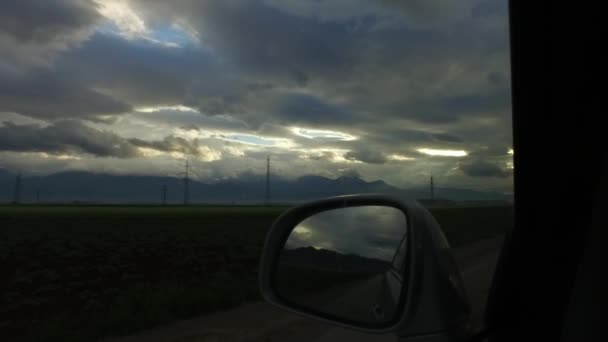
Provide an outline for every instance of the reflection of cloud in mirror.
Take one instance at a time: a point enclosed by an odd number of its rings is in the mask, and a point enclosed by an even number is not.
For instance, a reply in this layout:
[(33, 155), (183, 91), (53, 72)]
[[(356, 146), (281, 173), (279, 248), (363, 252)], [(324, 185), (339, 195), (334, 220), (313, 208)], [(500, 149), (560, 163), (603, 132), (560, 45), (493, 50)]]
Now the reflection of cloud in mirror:
[(306, 247), (310, 246), (318, 249), (322, 249), (335, 250), (335, 247), (331, 241), (315, 238), (315, 232), (309, 228), (302, 225), (298, 225), (292, 232), (286, 244), (286, 248), (291, 249), (302, 247)]
[(336, 209), (319, 213), (304, 220), (293, 230), (286, 243), (286, 248), (291, 249), (310, 246), (320, 249), (326, 249), (345, 254), (353, 254), (390, 261), (394, 255), (399, 244), (406, 232), (406, 219), (404, 214), (396, 208), (379, 206), (361, 206)]
[(295, 228), (293, 228), (295, 229), (291, 232), (300, 235), (306, 235), (311, 233), (311, 231), (310, 229), (305, 227), (305, 226), (300, 225)]

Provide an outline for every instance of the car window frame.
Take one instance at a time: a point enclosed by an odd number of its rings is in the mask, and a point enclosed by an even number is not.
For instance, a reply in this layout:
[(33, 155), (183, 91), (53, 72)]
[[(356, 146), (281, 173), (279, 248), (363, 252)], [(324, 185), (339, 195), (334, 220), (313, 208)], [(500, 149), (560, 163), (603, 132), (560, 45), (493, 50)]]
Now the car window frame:
[[(499, 342), (525, 339), (557, 340), (561, 338), (570, 298), (585, 247), (586, 237), (592, 229), (599, 229), (600, 220), (592, 221), (593, 208), (606, 198), (607, 192), (600, 187), (601, 181), (605, 184), (608, 171), (607, 155), (601, 142), (601, 116), (596, 115), (604, 106), (592, 100), (605, 98), (594, 82), (601, 64), (598, 44), (588, 44), (600, 36), (593, 26), (599, 23), (587, 19), (584, 25), (562, 25), (574, 18), (587, 18), (592, 11), (586, 6), (571, 6), (561, 7), (556, 3), (545, 3), (509, 0), (509, 18), (514, 166), (514, 228), (506, 234), (496, 267), (485, 311), (484, 332), (477, 336), (492, 342)], [(565, 155), (569, 157), (560, 167), (549, 172), (547, 168)], [(557, 150), (554, 145), (555, 141), (563, 142)]]

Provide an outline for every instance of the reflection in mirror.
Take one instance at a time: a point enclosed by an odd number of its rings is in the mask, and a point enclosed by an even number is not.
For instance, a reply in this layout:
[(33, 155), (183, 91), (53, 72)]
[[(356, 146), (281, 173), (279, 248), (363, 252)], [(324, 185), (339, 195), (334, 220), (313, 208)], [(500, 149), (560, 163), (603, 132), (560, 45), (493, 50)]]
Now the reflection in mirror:
[(379, 326), (392, 321), (400, 299), (407, 249), (407, 226), (406, 217), (402, 211), (393, 207), (379, 206), (359, 206), (335, 209), (316, 214), (299, 223), (290, 234), (280, 255), (275, 275), (275, 288), (280, 297), (289, 302), (316, 312), (326, 314), (340, 320)]

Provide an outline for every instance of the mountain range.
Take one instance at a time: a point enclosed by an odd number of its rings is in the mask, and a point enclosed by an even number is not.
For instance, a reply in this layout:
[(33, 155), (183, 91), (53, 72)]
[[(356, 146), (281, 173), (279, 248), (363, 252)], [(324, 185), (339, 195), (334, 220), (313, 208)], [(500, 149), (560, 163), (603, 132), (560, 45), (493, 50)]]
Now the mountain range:
[[(184, 182), (183, 178), (136, 175), (116, 175), (77, 171), (68, 171), (42, 176), (22, 177), (20, 196), (21, 202), (26, 203), (40, 202), (45, 203), (123, 203), (160, 204), (163, 197), (163, 188), (166, 188), (167, 203), (172, 204), (182, 203), (184, 198)], [(403, 189), (392, 186), (380, 180), (368, 182), (358, 177), (342, 177), (333, 179), (315, 175), (306, 175), (293, 180), (276, 176), (270, 177), (271, 203), (294, 203), (339, 195), (359, 193), (382, 193), (411, 198), (422, 199), (430, 197), (428, 187)], [(263, 203), (265, 198), (265, 175), (244, 174), (238, 177), (209, 183), (189, 179), (190, 203), (228, 204), (256, 204)], [(463, 189), (435, 187), (435, 196), (444, 200), (459, 201), (499, 201), (508, 200), (509, 196), (496, 192), (486, 192)], [(0, 168), (0, 202), (10, 202), (14, 200), (16, 175)]]

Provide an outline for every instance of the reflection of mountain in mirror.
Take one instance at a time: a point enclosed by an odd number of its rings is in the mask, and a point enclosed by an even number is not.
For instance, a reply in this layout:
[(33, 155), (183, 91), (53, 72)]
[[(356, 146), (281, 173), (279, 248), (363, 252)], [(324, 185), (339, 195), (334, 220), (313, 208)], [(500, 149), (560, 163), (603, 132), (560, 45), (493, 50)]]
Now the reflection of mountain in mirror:
[(364, 258), (377, 259), (391, 261), (400, 242), (406, 234), (407, 223), (405, 215), (398, 209), (392, 207), (378, 206), (360, 206), (335, 209), (319, 213), (308, 218), (300, 223), (291, 233), (285, 245), (286, 249), (296, 249), (304, 247), (313, 247), (317, 250), (325, 250), (345, 255), (356, 255)]
[(403, 271), (394, 269), (394, 259), (403, 260), (407, 252), (407, 233), (407, 222), (405, 214), (397, 208), (384, 206), (360, 206), (339, 208), (318, 213), (300, 222), (291, 232), (279, 257), (274, 279), (277, 294), (289, 302), (326, 314), (368, 324), (384, 324), (392, 319), (401, 297), (400, 291)]

